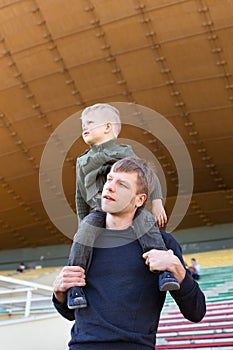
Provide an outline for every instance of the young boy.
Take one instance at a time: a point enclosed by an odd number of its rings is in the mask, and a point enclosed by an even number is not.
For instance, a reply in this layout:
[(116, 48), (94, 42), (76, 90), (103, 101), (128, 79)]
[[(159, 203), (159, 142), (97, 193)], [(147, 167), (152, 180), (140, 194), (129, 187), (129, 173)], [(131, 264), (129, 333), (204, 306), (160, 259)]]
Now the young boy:
[[(112, 166), (117, 160), (127, 157), (137, 157), (129, 145), (119, 145), (115, 143), (121, 129), (121, 122), (118, 109), (108, 104), (96, 104), (83, 110), (81, 117), (83, 130), (82, 135), (85, 142), (90, 146), (90, 150), (78, 157), (76, 167), (76, 204), (79, 226), (78, 231), (75, 235), (70, 254), (69, 261), (69, 265), (82, 266), (87, 273), (91, 260), (93, 247), (96, 239), (102, 231), (105, 221), (105, 214), (101, 209), (101, 192), (106, 181), (106, 177)], [(141, 245), (144, 253), (152, 248), (163, 250), (167, 250), (153, 215), (144, 208), (134, 220), (134, 232)], [(155, 174), (155, 182), (154, 191), (149, 195), (152, 202), (152, 212), (155, 216), (158, 223), (163, 225), (167, 220), (166, 214), (162, 202), (162, 195), (160, 183)], [(70, 309), (87, 307), (87, 302), (83, 290), (79, 287), (75, 287), (68, 290), (67, 297), (68, 306)], [(172, 290), (179, 289), (179, 284), (170, 272), (162, 272), (159, 277), (159, 286), (161, 291)], [(90, 207), (92, 210), (90, 214)]]

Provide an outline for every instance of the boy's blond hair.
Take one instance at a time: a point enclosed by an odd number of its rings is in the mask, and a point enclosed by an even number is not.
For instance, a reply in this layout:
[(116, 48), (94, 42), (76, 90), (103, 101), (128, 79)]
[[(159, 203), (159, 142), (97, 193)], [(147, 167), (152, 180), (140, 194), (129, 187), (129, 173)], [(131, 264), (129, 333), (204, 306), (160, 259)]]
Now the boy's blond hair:
[(90, 113), (94, 112), (99, 114), (104, 122), (111, 122), (112, 126), (112, 130), (115, 138), (117, 138), (121, 130), (121, 123), (119, 110), (111, 105), (109, 104), (99, 103), (88, 107), (83, 110), (81, 115), (81, 119), (86, 116)]

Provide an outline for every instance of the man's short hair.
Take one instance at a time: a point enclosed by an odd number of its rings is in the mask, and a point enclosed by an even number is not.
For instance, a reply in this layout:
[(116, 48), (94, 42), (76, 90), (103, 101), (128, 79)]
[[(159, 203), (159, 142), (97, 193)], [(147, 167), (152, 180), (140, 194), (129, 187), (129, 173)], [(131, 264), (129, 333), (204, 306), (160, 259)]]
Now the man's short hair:
[(126, 157), (116, 162), (112, 167), (112, 171), (117, 172), (133, 173), (137, 173), (137, 194), (142, 193), (144, 193), (149, 197), (155, 188), (156, 184), (155, 172), (151, 164), (147, 161), (139, 158), (130, 157)]
[(102, 118), (103, 121), (103, 118), (105, 122), (111, 122), (114, 135), (117, 138), (121, 130), (121, 124), (120, 113), (118, 109), (113, 106), (109, 104), (102, 103), (98, 103), (88, 107), (83, 110), (81, 115), (81, 119), (86, 116), (90, 113), (94, 112), (100, 114)]

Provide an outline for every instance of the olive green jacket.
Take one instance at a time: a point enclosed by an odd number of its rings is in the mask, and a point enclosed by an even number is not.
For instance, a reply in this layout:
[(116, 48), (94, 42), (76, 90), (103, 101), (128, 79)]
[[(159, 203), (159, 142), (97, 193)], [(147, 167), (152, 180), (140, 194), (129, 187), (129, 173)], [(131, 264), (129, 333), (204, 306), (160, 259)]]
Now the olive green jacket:
[[(79, 223), (89, 212), (95, 205), (95, 197), (100, 191), (101, 193), (106, 180), (106, 176), (109, 172), (112, 165), (119, 160), (126, 157), (137, 157), (133, 151), (131, 146), (123, 144), (116, 144), (115, 140), (113, 139), (99, 145), (93, 146), (85, 153), (77, 158), (76, 167), (76, 207)], [(158, 198), (162, 198), (162, 194), (160, 182), (156, 175), (156, 187), (151, 196), (151, 200)]]

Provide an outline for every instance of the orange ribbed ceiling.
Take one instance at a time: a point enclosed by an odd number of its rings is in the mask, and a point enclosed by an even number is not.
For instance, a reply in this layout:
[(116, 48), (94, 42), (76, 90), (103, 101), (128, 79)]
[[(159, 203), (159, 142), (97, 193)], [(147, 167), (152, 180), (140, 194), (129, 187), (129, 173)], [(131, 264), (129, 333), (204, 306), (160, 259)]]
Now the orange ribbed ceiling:
[[(0, 180), (0, 229), (1, 249), (32, 247), (53, 244), (71, 243), (69, 239), (56, 228), (44, 209), (39, 188), (39, 170), (42, 153), (49, 138), (56, 128), (71, 115), (96, 102), (116, 102), (135, 103), (159, 112), (174, 126), (184, 141), (191, 157), (194, 173), (194, 191), (188, 211), (178, 228), (208, 226), (232, 222), (233, 142), (233, 0), (112, 0), (2, 0), (0, 6)], [(177, 170), (171, 155), (155, 136), (143, 131), (143, 127), (129, 126), (124, 122), (121, 138), (136, 141), (154, 155), (160, 164), (167, 186), (166, 210), (170, 215), (177, 196)], [(75, 158), (87, 149), (80, 137), (69, 150), (63, 169), (63, 183), (66, 197), (74, 211), (75, 173)], [(80, 134), (80, 124), (77, 118), (77, 135)]]

